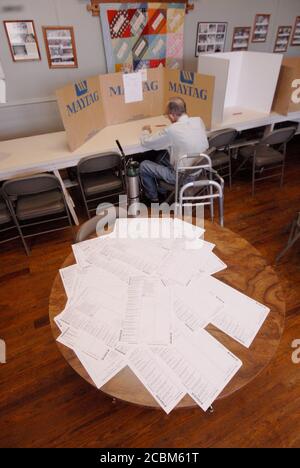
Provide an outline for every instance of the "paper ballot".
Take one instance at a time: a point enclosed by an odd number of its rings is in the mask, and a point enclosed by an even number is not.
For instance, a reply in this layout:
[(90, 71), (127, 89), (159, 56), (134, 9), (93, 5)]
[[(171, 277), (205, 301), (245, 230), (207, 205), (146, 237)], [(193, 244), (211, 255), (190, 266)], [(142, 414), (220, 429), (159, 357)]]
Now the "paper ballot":
[(73, 290), (73, 287), (80, 269), (78, 265), (72, 265), (70, 266), (59, 270), (60, 274), (64, 287), (67, 297), (70, 298), (72, 294)]
[(223, 305), (216, 297), (209, 293), (203, 285), (202, 277), (198, 277), (186, 287), (180, 286), (173, 286), (174, 310), (177, 319), (181, 321), (186, 327), (192, 331), (195, 331), (206, 327), (213, 320), (223, 307)]
[(120, 335), (120, 341), (129, 344), (159, 344), (166, 345), (170, 344), (172, 339), (171, 328), (171, 321), (173, 306), (170, 288), (166, 288), (163, 284), (160, 279), (154, 278), (135, 277), (131, 279), (128, 291), (128, 297), (126, 309), (122, 323)]
[(83, 330), (79, 328), (77, 329), (70, 327), (65, 329), (62, 333), (57, 339), (58, 342), (66, 346), (75, 351), (79, 350), (88, 356), (94, 359), (102, 359), (105, 355), (109, 349), (104, 343)]
[(77, 350), (76, 354), (78, 358), (95, 384), (98, 390), (122, 370), (127, 364), (124, 358), (121, 354), (114, 350), (107, 350), (100, 358), (96, 359), (89, 356), (85, 353), (81, 351)]
[(237, 341), (246, 347), (249, 348), (268, 315), (270, 309), (260, 303), (218, 280), (212, 277), (207, 276), (204, 280), (203, 286), (216, 298), (223, 304), (223, 309), (212, 319), (212, 324)]
[(142, 101), (143, 99), (143, 88), (142, 75), (140, 71), (139, 72), (133, 73), (123, 74), (123, 78), (124, 94), (125, 102), (126, 104), (136, 102)]
[(152, 347), (153, 352), (169, 367), (180, 380), (189, 394), (205, 412), (208, 409), (233, 377), (238, 371), (243, 363), (209, 334), (204, 330), (200, 330), (195, 333), (181, 330), (174, 334), (174, 343), (173, 347), (164, 348), (162, 347)]
[(151, 351), (144, 347), (135, 347), (128, 357), (128, 364), (131, 369), (141, 381), (145, 387), (164, 410), (168, 414), (181, 400), (185, 396), (186, 392), (183, 386), (178, 378), (162, 360), (161, 363)]

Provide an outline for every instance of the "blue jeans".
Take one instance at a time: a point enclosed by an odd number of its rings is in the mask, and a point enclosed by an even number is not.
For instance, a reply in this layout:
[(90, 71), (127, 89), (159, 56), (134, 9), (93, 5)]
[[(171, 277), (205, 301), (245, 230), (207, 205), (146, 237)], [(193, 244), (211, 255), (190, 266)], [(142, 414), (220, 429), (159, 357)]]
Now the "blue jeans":
[(158, 189), (158, 181), (162, 180), (170, 184), (175, 185), (176, 179), (175, 171), (173, 167), (167, 158), (163, 158), (163, 161), (160, 163), (147, 160), (143, 161), (140, 166), (140, 173), (141, 181), (145, 191), (145, 195), (152, 201), (158, 201), (158, 191), (163, 192)]

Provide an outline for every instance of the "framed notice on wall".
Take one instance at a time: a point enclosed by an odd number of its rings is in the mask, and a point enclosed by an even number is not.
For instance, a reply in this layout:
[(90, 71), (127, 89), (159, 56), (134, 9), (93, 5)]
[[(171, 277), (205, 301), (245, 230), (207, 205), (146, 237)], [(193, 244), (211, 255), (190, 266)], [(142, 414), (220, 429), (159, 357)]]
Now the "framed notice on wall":
[(43, 32), (49, 66), (49, 68), (77, 68), (78, 66), (74, 33), (73, 27), (43, 27)]
[(27, 61), (40, 60), (41, 58), (35, 29), (33, 21), (29, 20), (23, 21), (19, 20), (17, 21), (4, 21), (4, 25), (13, 61), (15, 62), (22, 61)]
[(196, 42), (195, 52), (195, 56), (198, 57), (202, 53), (209, 53), (224, 52), (225, 45), (226, 39), (228, 22), (198, 22)]
[(300, 46), (300, 16), (297, 16), (295, 23), (295, 24), (292, 36), (291, 43), (290, 45), (293, 46)]
[(232, 45), (232, 51), (246, 51), (248, 50), (251, 32), (251, 28), (250, 26), (248, 27), (236, 27), (234, 28)]
[(252, 38), (252, 42), (261, 43), (262, 43), (266, 42), (269, 28), (271, 15), (269, 14), (257, 14), (255, 17), (253, 33)]
[(292, 26), (279, 26), (278, 29), (275, 43), (274, 48), (274, 52), (277, 53), (283, 53), (287, 51), (288, 45), (289, 43), (292, 30)]

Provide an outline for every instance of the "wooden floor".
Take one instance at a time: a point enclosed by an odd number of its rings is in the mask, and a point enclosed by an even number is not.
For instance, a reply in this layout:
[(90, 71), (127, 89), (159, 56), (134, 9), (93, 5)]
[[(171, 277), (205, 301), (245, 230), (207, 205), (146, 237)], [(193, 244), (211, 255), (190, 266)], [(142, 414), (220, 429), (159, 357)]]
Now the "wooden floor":
[[(0, 248), (0, 337), (6, 340), (8, 353), (8, 364), (0, 366), (0, 447), (212, 447), (300, 447), (300, 365), (293, 364), (291, 358), (292, 351), (291, 344), (294, 339), (300, 339), (300, 243), (277, 269), (285, 293), (287, 308), (286, 330), (276, 356), (267, 369), (250, 385), (232, 397), (216, 403), (214, 415), (205, 414), (199, 409), (174, 411), (168, 417), (162, 412), (129, 405), (119, 402), (113, 404), (110, 399), (86, 383), (68, 366), (60, 354), (52, 337), (48, 317), (48, 299), (54, 277), (63, 261), (70, 251), (71, 234), (67, 231), (36, 238), (32, 246), (32, 255), (27, 259), (18, 241)], [(290, 146), (284, 187), (280, 189), (276, 181), (263, 182), (255, 198), (250, 195), (250, 179), (246, 175), (235, 180), (231, 191), (227, 190), (225, 204), (225, 225), (251, 242), (272, 265), (275, 256), (287, 240), (286, 226), (300, 208), (300, 139)]]

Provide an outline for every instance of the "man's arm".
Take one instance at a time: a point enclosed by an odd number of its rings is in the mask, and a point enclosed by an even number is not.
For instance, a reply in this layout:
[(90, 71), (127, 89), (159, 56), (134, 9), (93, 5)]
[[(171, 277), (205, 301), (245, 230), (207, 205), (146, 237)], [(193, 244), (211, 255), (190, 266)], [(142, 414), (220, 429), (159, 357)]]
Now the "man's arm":
[(159, 150), (168, 149), (172, 146), (172, 142), (169, 134), (168, 129), (165, 129), (156, 134), (152, 135), (150, 131), (148, 129), (144, 129), (141, 136), (140, 141), (142, 145), (143, 146), (148, 149), (153, 150)]

